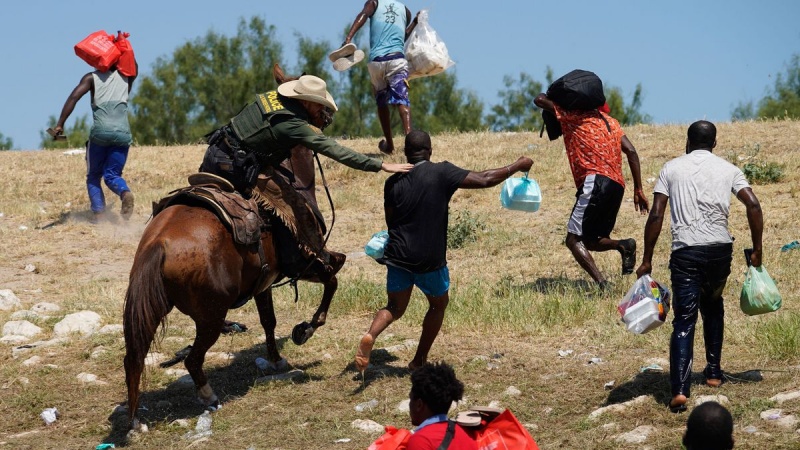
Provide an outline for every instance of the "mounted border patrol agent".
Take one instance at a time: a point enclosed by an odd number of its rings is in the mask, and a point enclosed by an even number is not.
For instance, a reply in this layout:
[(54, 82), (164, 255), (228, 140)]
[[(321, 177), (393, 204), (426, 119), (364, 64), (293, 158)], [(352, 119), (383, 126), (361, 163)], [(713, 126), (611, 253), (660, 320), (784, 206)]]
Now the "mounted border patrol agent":
[(413, 165), (388, 163), (362, 154), (340, 145), (321, 131), (332, 122), (333, 114), (339, 109), (328, 90), (325, 81), (313, 75), (303, 75), (297, 80), (283, 83), (275, 90), (256, 95), (255, 101), (247, 105), (226, 125), (207, 135), (208, 147), (199, 172), (208, 172), (226, 179), (243, 197), (256, 199), (262, 217), (277, 216), (281, 223), (276, 226), (276, 243), (284, 254), (282, 266), (288, 268), (283, 272), (288, 275), (307, 266), (309, 259), (315, 259), (328, 269), (329, 255), (325, 250), (321, 229), (308, 203), (275, 169), (281, 162), (290, 157), (292, 148), (301, 145), (355, 169), (373, 172), (383, 171), (391, 173), (407, 172)]

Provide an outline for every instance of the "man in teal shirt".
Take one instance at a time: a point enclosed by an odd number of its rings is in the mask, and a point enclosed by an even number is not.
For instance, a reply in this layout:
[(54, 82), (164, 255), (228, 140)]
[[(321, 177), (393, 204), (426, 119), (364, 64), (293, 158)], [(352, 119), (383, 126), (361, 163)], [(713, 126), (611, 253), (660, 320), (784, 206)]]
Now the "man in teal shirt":
[(378, 115), (384, 136), (379, 145), (380, 151), (390, 155), (394, 149), (391, 127), (389, 105), (396, 105), (402, 121), (405, 136), (411, 131), (411, 116), (408, 89), (409, 66), (404, 54), (404, 46), (406, 40), (417, 24), (417, 18), (411, 19), (411, 14), (408, 8), (397, 0), (367, 0), (362, 10), (356, 17), (342, 45), (350, 44), (354, 36), (366, 22), (370, 19), (370, 50), (368, 67), (378, 109)]

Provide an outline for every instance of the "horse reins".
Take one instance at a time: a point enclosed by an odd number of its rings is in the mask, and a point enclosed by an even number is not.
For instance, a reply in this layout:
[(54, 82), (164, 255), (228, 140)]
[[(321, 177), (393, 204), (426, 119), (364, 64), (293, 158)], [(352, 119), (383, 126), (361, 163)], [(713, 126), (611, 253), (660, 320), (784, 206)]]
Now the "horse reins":
[[(331, 208), (331, 222), (329, 227), (327, 227), (327, 232), (323, 242), (321, 250), (325, 248), (335, 223), (335, 209), (324, 172), (320, 161), (317, 152), (314, 151), (313, 154), (318, 166), (323, 186)], [(283, 286), (289, 284), (293, 286), (295, 294), (295, 303), (297, 302), (299, 297), (298, 293), (297, 282), (308, 270), (314, 262), (313, 258), (303, 270), (298, 273), (297, 275), (279, 283), (271, 285), (270, 289)]]

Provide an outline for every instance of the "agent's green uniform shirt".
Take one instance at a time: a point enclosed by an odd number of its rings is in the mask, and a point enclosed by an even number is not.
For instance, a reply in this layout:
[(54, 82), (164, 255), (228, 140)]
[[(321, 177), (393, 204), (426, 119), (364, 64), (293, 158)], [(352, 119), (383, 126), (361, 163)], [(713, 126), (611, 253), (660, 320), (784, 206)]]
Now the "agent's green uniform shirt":
[(231, 120), (231, 127), (244, 147), (254, 152), (261, 166), (276, 166), (291, 156), (291, 149), (298, 145), (302, 145), (314, 151), (355, 169), (376, 172), (380, 171), (382, 162), (340, 145), (332, 139), (324, 135), (320, 129), (310, 124), (308, 114), (300, 102), (280, 95), (275, 91), (271, 91), (256, 95), (256, 101), (248, 105)]

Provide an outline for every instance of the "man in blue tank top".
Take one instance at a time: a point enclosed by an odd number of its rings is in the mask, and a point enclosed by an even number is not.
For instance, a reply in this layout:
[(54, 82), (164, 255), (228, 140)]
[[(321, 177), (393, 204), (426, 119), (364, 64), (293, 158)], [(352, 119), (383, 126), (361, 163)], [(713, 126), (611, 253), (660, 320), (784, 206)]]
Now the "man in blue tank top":
[(384, 137), (378, 145), (381, 152), (391, 154), (394, 149), (390, 119), (389, 105), (396, 105), (402, 121), (404, 134), (407, 135), (411, 130), (411, 117), (408, 87), (409, 66), (404, 54), (404, 46), (406, 40), (417, 24), (417, 18), (411, 19), (411, 13), (405, 5), (395, 0), (367, 0), (362, 10), (356, 17), (342, 45), (350, 44), (354, 36), (369, 19), (370, 23), (370, 50), (368, 67), (378, 109), (378, 115)]
[(66, 100), (54, 131), (54, 139), (63, 136), (63, 128), (67, 119), (78, 102), (87, 92), (91, 92), (91, 102), (93, 114), (93, 122), (86, 148), (87, 175), (86, 180), (92, 215), (89, 220), (95, 224), (104, 216), (106, 204), (101, 184), (101, 178), (108, 188), (121, 199), (120, 215), (127, 221), (132, 214), (134, 206), (134, 197), (122, 175), (132, 138), (127, 113), (128, 98), (135, 76), (125, 76), (113, 65), (107, 72), (97, 71), (85, 74)]

